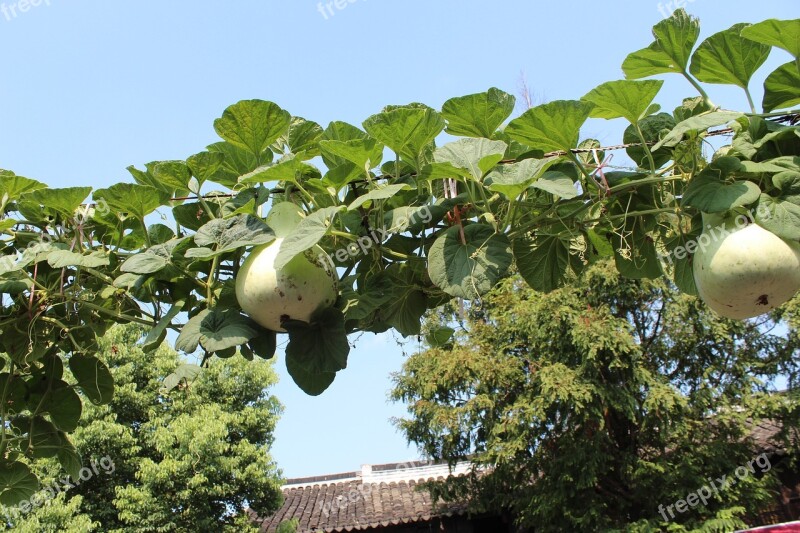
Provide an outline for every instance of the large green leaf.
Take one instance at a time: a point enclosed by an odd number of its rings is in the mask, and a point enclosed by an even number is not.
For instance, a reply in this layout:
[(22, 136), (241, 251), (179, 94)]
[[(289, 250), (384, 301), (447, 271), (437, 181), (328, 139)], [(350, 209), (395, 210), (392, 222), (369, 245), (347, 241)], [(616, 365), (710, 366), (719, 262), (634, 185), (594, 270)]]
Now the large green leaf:
[(413, 188), (408, 184), (401, 183), (399, 184), (385, 185), (372, 190), (369, 192), (359, 197), (348, 206), (348, 210), (351, 211), (359, 208), (370, 202), (391, 198), (403, 190), (409, 190)]
[(56, 456), (62, 448), (63, 444), (58, 429), (50, 422), (39, 416), (35, 416), (31, 422), (28, 437), (29, 453), (35, 458), (44, 458)]
[(189, 188), (189, 181), (193, 173), (184, 161), (161, 161), (153, 163), (151, 172), (156, 181), (160, 184), (161, 188), (169, 192), (176, 191), (187, 191)]
[(756, 202), (761, 194), (759, 187), (751, 181), (743, 180), (729, 182), (729, 175), (742, 169), (741, 161), (734, 157), (721, 157), (714, 162), (692, 179), (683, 196), (682, 205), (696, 208), (705, 213), (721, 213), (736, 207), (744, 206)]
[[(646, 142), (658, 143), (662, 135), (667, 135), (677, 125), (672, 115), (665, 113), (659, 113), (646, 117), (639, 121), (638, 125), (641, 130)], [(641, 168), (648, 167), (649, 163), (645, 147), (639, 145), (626, 148), (627, 155)], [(672, 159), (672, 150), (666, 147), (656, 151), (651, 152), (656, 168), (660, 168)], [(632, 123), (626, 129), (623, 135), (623, 144), (640, 144), (641, 140), (635, 127)]]
[(82, 411), (82, 403), (78, 394), (71, 387), (62, 387), (50, 393), (44, 408), (45, 411), (49, 413), (51, 421), (62, 431), (71, 432), (77, 429), (80, 419)]
[(229, 188), (235, 187), (238, 182), (239, 177), (252, 171), (259, 167), (272, 161), (273, 155), (271, 151), (265, 151), (259, 157), (246, 150), (227, 142), (220, 142), (209, 145), (207, 148), (209, 152), (222, 154), (224, 158), (222, 163), (212, 176), (208, 178), (209, 180), (223, 185)]
[(491, 138), (497, 130), (512, 113), (515, 105), (515, 97), (496, 88), (490, 88), (487, 92), (468, 95), (449, 99), (443, 104), (441, 113), (447, 122), (446, 132), (458, 136)]
[(626, 240), (628, 247), (615, 249), (615, 264), (621, 275), (634, 279), (655, 279), (663, 275), (661, 263), (652, 237), (637, 226)]
[(513, 252), (516, 264), (520, 274), (533, 289), (542, 292), (549, 292), (562, 286), (572, 277), (579, 267), (577, 259), (570, 254), (570, 244), (556, 236), (540, 236), (533, 240), (522, 238), (516, 239), (513, 243)]
[(22, 196), (21, 201), (27, 203), (32, 202), (36, 204), (44, 206), (46, 210), (57, 213), (68, 218), (73, 217), (77, 208), (80, 207), (91, 191), (92, 187), (69, 187), (67, 188), (38, 188), (26, 193)]
[(293, 183), (301, 183), (307, 179), (316, 178), (321, 178), (321, 172), (314, 166), (304, 162), (293, 154), (272, 165), (260, 167), (251, 172), (240, 177), (239, 182), (243, 184), (257, 184), (275, 181), (285, 181)]
[(741, 31), (741, 36), (752, 41), (781, 48), (787, 51), (796, 58), (800, 58), (800, 19), (786, 20), (770, 19), (745, 27)]
[(416, 162), (425, 147), (429, 145), (443, 129), (445, 125), (444, 119), (435, 111), (429, 108), (417, 107), (397, 107), (370, 117), (364, 121), (363, 125), (368, 134), (411, 162)]
[(337, 213), (345, 207), (342, 206), (333, 206), (316, 211), (300, 221), (291, 233), (281, 243), (281, 247), (274, 262), (274, 266), (277, 270), (282, 268), (297, 255), (317, 244), (327, 233), (330, 228)]
[(336, 160), (340, 159), (351, 163), (363, 173), (370, 169), (380, 166), (383, 156), (384, 146), (373, 138), (362, 138), (347, 141), (331, 140), (324, 140), (319, 142), (320, 149), (325, 156), (331, 160)]
[(577, 197), (579, 194), (574, 181), (573, 177), (563, 171), (560, 167), (546, 170), (543, 175), (537, 180), (532, 183), (531, 186), (557, 196), (563, 199), (571, 199)]
[(225, 158), (224, 154), (220, 152), (204, 151), (191, 156), (185, 161), (191, 173), (198, 180), (198, 189), (206, 180), (212, 180), (215, 175), (224, 162)]
[(437, 149), (434, 153), (434, 162), (439, 163), (448, 163), (458, 168), (466, 169), (475, 181), (481, 181), (484, 174), (502, 160), (508, 146), (503, 141), (493, 141), (483, 138), (465, 138), (445, 145)]
[(309, 323), (293, 320), (285, 321), (281, 324), (289, 334), (289, 342), (286, 348), (286, 356), (294, 359), (310, 372), (336, 372), (345, 368), (350, 347), (348, 342), (344, 325), (344, 315), (338, 309), (330, 308), (315, 314)]
[(269, 243), (275, 239), (273, 232), (260, 218), (245, 214), (241, 214), (227, 219), (213, 219), (200, 228), (194, 236), (195, 243), (202, 248), (191, 248), (186, 253), (186, 257), (206, 259), (225, 253), (249, 246), (254, 246)]
[(215, 309), (204, 316), (198, 325), (199, 343), (207, 352), (218, 352), (244, 344), (258, 334), (253, 322), (248, 318), (240, 314), (237, 310), (233, 309), (223, 311)]
[(463, 228), (465, 243), (461, 239), (461, 226), (453, 226), (438, 237), (432, 246), (428, 255), (428, 272), (433, 283), (449, 295), (467, 299), (476, 299), (491, 290), (506, 272), (512, 261), (510, 244), (505, 235), (495, 233), (491, 226), (480, 224), (472, 224)]
[(684, 137), (687, 133), (692, 132), (704, 131), (709, 128), (726, 124), (744, 116), (744, 113), (729, 111), (715, 111), (708, 113), (694, 116), (680, 122), (659, 142), (651, 149), (654, 151), (659, 150), (662, 146), (671, 147), (676, 146)]
[(218, 135), (230, 144), (249, 151), (252, 155), (259, 156), (288, 129), (291, 121), (291, 115), (274, 103), (261, 100), (243, 100), (227, 108), (220, 119), (214, 121), (214, 128)]
[(39, 488), (39, 483), (37, 478), (26, 464), (18, 461), (11, 462), (3, 461), (0, 464), (0, 492), (0, 504), (10, 507), (15, 506), (25, 500), (28, 500)]
[(80, 266), (84, 267), (95, 268), (110, 265), (110, 260), (109, 255), (101, 251), (95, 251), (88, 254), (83, 254), (66, 250), (54, 250), (47, 255), (48, 264), (54, 268), (62, 268), (72, 266)]
[(166, 267), (169, 263), (169, 258), (151, 252), (151, 249), (141, 253), (139, 253), (128, 258), (120, 267), (121, 272), (146, 275), (154, 273), (159, 271)]
[(516, 200), (521, 193), (542, 176), (549, 167), (563, 159), (559, 157), (550, 157), (545, 159), (526, 159), (521, 162), (500, 166), (487, 175), (485, 182), (490, 190), (499, 192), (511, 201)]
[(708, 83), (733, 84), (746, 89), (752, 76), (766, 60), (772, 47), (742, 37), (741, 30), (748, 25), (741, 22), (728, 29), (713, 35), (704, 41), (693, 54), (690, 71), (698, 80)]
[(697, 19), (688, 15), (684, 9), (678, 9), (669, 17), (656, 24), (653, 28), (654, 42), (648, 47), (628, 55), (623, 63), (622, 68), (627, 79), (637, 79), (665, 73), (681, 73), (687, 70), (693, 47), (697, 41), (700, 31), (700, 25)]
[(546, 152), (555, 151), (567, 151), (577, 146), (581, 127), (590, 115), (594, 104), (588, 102), (571, 100), (558, 100), (529, 109), (519, 117), (511, 121), (504, 131), (509, 137), (535, 149), (539, 149)]
[(47, 188), (45, 184), (38, 181), (17, 175), (10, 171), (4, 170), (0, 170), (0, 199), (7, 195), (9, 200), (15, 200), (25, 193)]
[(762, 105), (765, 112), (770, 112), (776, 109), (782, 109), (791, 107), (800, 104), (800, 68), (796, 62), (790, 62), (781, 66), (769, 75), (764, 82), (764, 95)]
[(323, 135), (323, 130), (321, 126), (315, 122), (299, 117), (292, 117), (288, 132), (285, 138), (285, 142), (292, 154), (304, 154), (304, 159), (308, 159), (320, 155), (320, 151), (318, 143), (321, 139)]
[(760, 197), (755, 219), (758, 224), (773, 233), (784, 239), (797, 242), (800, 241), (800, 205), (782, 198), (774, 198), (763, 193)]
[(185, 300), (181, 299), (174, 303), (168, 312), (164, 314), (159, 321), (148, 333), (142, 343), (143, 350), (148, 351), (157, 349), (161, 344), (165, 337), (166, 330), (174, 319), (182, 312), (185, 305)]
[(311, 396), (318, 396), (328, 389), (335, 379), (337, 373), (333, 372), (315, 372), (307, 370), (305, 366), (295, 358), (287, 355), (286, 360), (287, 371), (297, 386), (307, 394)]
[(629, 80), (619, 80), (605, 83), (597, 87), (584, 96), (582, 100), (589, 101), (595, 105), (590, 116), (596, 118), (612, 119), (623, 117), (634, 125), (645, 116), (653, 100), (660, 90), (663, 84), (662, 80), (633, 81)]
[(163, 194), (153, 187), (138, 184), (120, 183), (104, 189), (98, 189), (93, 196), (95, 200), (104, 200), (112, 210), (122, 214), (126, 214), (140, 220), (154, 211), (163, 204), (164, 198)]
[(99, 404), (106, 404), (110, 402), (113, 396), (114, 390), (114, 383), (112, 375), (104, 363), (95, 357), (79, 354), (72, 354), (69, 359), (69, 367), (79, 386), (90, 400), (94, 403)]

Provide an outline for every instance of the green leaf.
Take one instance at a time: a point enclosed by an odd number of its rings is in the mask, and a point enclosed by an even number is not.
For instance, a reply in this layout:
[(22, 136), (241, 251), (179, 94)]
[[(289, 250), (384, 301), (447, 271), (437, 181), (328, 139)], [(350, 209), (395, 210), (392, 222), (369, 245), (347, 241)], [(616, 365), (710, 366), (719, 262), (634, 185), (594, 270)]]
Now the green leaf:
[[(196, 231), (211, 220), (204, 206), (198, 202), (193, 202), (175, 206), (172, 210), (173, 217), (177, 223), (186, 228)], [(206, 202), (217, 217), (220, 213), (220, 205), (212, 202)]]
[(653, 80), (639, 81), (622, 80), (604, 83), (587, 94), (581, 99), (595, 104), (590, 116), (594, 118), (614, 119), (622, 117), (627, 119), (631, 124), (635, 124), (644, 117), (653, 100), (660, 90), (663, 84), (663, 80)]
[(472, 224), (463, 228), (465, 243), (461, 242), (461, 226), (453, 226), (440, 235), (433, 244), (428, 255), (428, 271), (431, 279), (435, 285), (451, 296), (469, 299), (475, 299), (491, 290), (506, 272), (512, 261), (510, 244), (505, 235), (495, 233), (491, 226), (480, 224)]
[(457, 168), (466, 169), (475, 181), (481, 181), (485, 173), (489, 171), (503, 159), (508, 145), (501, 141), (493, 141), (483, 138), (465, 138), (445, 145), (437, 149), (434, 153), (434, 162), (439, 163), (449, 163)]
[(108, 188), (96, 190), (93, 196), (96, 200), (104, 200), (113, 211), (117, 211), (121, 214), (127, 214), (139, 220), (143, 219), (162, 205), (165, 198), (157, 189), (146, 185), (119, 183)]
[(204, 316), (198, 326), (199, 336), (199, 343), (207, 352), (215, 352), (224, 350), (244, 344), (256, 336), (257, 332), (251, 320), (242, 315), (236, 310), (230, 310), (222, 311), (215, 309)]
[(274, 267), (279, 270), (284, 267), (297, 255), (314, 246), (325, 236), (332, 225), (336, 214), (344, 208), (340, 206), (334, 206), (315, 211), (302, 220), (288, 236), (282, 241), (280, 250), (274, 262)]
[(153, 176), (162, 189), (170, 192), (175, 191), (185, 191), (189, 189), (189, 183), (192, 173), (187, 164), (182, 161), (162, 161), (153, 163), (151, 172)]
[(45, 184), (35, 180), (19, 176), (10, 171), (4, 170), (0, 170), (0, 199), (7, 195), (9, 200), (16, 200), (26, 193), (41, 189), (48, 188)]
[(443, 104), (441, 114), (447, 120), (446, 133), (457, 136), (491, 138), (496, 131), (513, 112), (515, 104), (515, 97), (496, 88), (490, 88), (487, 92), (468, 95), (449, 99)]
[[(512, 201), (517, 199), (521, 193), (542, 176), (549, 167), (563, 159), (562, 157), (551, 157), (543, 159), (526, 159), (521, 162), (499, 166), (486, 176), (485, 183), (491, 191), (499, 192)], [(574, 193), (575, 189), (570, 179), (569, 184)]]
[(195, 248), (187, 251), (186, 257), (206, 259), (249, 246), (255, 246), (265, 244), (273, 241), (275, 237), (272, 231), (260, 218), (245, 214), (240, 214), (228, 219), (213, 219), (200, 228), (194, 236), (194, 242), (205, 250)]
[(762, 105), (765, 112), (770, 112), (776, 109), (788, 108), (800, 104), (800, 68), (796, 62), (790, 62), (781, 66), (769, 75), (764, 82), (764, 95)]
[(160, 390), (161, 393), (168, 393), (183, 382), (188, 383), (193, 382), (203, 371), (202, 367), (194, 364), (182, 364), (172, 373), (165, 377)]
[(347, 338), (344, 323), (344, 315), (338, 309), (328, 308), (315, 314), (310, 323), (293, 320), (286, 321), (282, 323), (289, 335), (289, 342), (286, 348), (286, 360), (292, 359), (307, 371), (316, 374), (328, 372), (334, 373), (345, 368), (350, 348)]
[[(645, 141), (656, 143), (661, 139), (661, 134), (666, 135), (676, 126), (676, 122), (670, 114), (666, 113), (659, 113), (646, 117), (639, 121), (639, 127), (644, 135)], [(649, 167), (649, 162), (646, 150), (643, 146), (630, 146), (625, 150), (629, 157), (641, 168)], [(661, 148), (660, 150), (651, 152), (657, 169), (672, 159), (672, 150), (668, 148)], [(630, 124), (626, 129), (623, 135), (623, 144), (642, 143), (634, 125)]]
[(417, 162), (424, 148), (430, 144), (443, 129), (445, 125), (444, 119), (435, 111), (429, 108), (413, 107), (398, 107), (372, 116), (365, 120), (363, 125), (368, 134), (410, 162)]
[(83, 466), (80, 456), (75, 448), (63, 432), (59, 432), (59, 434), (61, 445), (57, 453), (58, 460), (64, 471), (75, 480), (79, 479), (81, 470)]
[(171, 228), (163, 224), (154, 224), (148, 227), (148, 236), (152, 244), (162, 244), (176, 237), (175, 234)]
[(46, 210), (58, 213), (68, 218), (72, 218), (75, 214), (76, 209), (78, 209), (93, 189), (90, 187), (70, 187), (68, 188), (56, 188), (36, 189), (23, 195), (21, 200), (25, 202), (34, 202), (45, 207)]
[(615, 249), (615, 263), (621, 275), (633, 279), (655, 279), (663, 275), (661, 265), (654, 242), (650, 235), (636, 227), (632, 236), (625, 241), (629, 245), (626, 250)]
[(758, 224), (781, 238), (791, 241), (800, 241), (800, 205), (791, 201), (780, 198), (774, 198), (766, 194), (761, 194), (759, 201), (758, 207), (755, 211), (755, 219)]
[(142, 274), (142, 275), (155, 273), (166, 267), (169, 263), (168, 258), (153, 253), (149, 250), (143, 253), (139, 253), (130, 257), (121, 265), (120, 270), (125, 273)]
[(285, 141), (291, 153), (296, 154), (304, 154), (304, 159), (308, 159), (320, 155), (320, 151), (318, 143), (322, 138), (323, 134), (323, 130), (321, 126), (315, 122), (307, 120), (301, 117), (292, 117), (287, 136), (285, 137)]
[(224, 153), (218, 152), (204, 151), (191, 156), (185, 161), (191, 173), (198, 180), (198, 189), (206, 180), (213, 180), (214, 176), (222, 165), (225, 159)]
[(311, 396), (318, 396), (328, 389), (335, 379), (337, 373), (333, 372), (313, 372), (306, 369), (301, 362), (287, 356), (286, 361), (287, 371), (297, 386), (307, 394)]
[(254, 170), (261, 165), (267, 164), (272, 161), (273, 155), (271, 151), (265, 151), (258, 157), (247, 150), (238, 147), (226, 142), (220, 142), (207, 146), (209, 152), (222, 154), (224, 158), (223, 162), (217, 170), (209, 180), (229, 188), (234, 188), (237, 184), (240, 176), (248, 173)]
[(37, 478), (26, 464), (16, 461), (12, 462), (2, 461), (0, 467), (0, 504), (10, 507), (15, 506), (24, 501), (29, 499), (39, 488), (39, 483)]
[(721, 157), (710, 165), (691, 180), (683, 196), (682, 205), (696, 208), (705, 213), (719, 213), (727, 211), (735, 207), (745, 206), (757, 202), (762, 192), (757, 185), (750, 181), (736, 181), (727, 184), (726, 179), (729, 174), (740, 169), (741, 165), (739, 160), (734, 157)]
[(44, 458), (56, 456), (63, 447), (62, 440), (56, 427), (52, 423), (39, 416), (33, 418), (30, 428), (28, 441), (29, 453), (35, 458)]
[(699, 81), (709, 83), (732, 84), (747, 90), (751, 77), (766, 60), (771, 50), (770, 46), (752, 41), (741, 36), (740, 31), (748, 25), (740, 22), (726, 30), (716, 33), (701, 43), (693, 55), (690, 71)]
[(82, 411), (82, 403), (78, 394), (71, 387), (62, 387), (50, 393), (43, 410), (49, 413), (51, 421), (61, 430), (67, 432), (73, 432), (78, 426)]
[(550, 292), (564, 285), (579, 268), (577, 261), (570, 253), (570, 243), (556, 236), (540, 236), (533, 240), (521, 238), (514, 241), (512, 245), (515, 261), (520, 274), (530, 287), (540, 292)]
[(662, 140), (652, 147), (652, 151), (656, 151), (665, 146), (670, 147), (676, 146), (684, 137), (687, 133), (692, 132), (704, 131), (712, 127), (724, 125), (739, 118), (746, 116), (742, 113), (729, 111), (716, 111), (694, 116), (678, 123)]
[(401, 183), (402, 184), (396, 184), (381, 186), (359, 197), (348, 206), (348, 211), (356, 210), (369, 202), (391, 198), (401, 191), (413, 189), (410, 185)]
[(175, 343), (175, 349), (182, 351), (188, 354), (194, 353), (197, 349), (200, 343), (201, 335), (200, 328), (202, 322), (211, 311), (205, 309), (192, 316), (181, 329)]
[(215, 120), (214, 125), (215, 130), (219, 136), (229, 143), (239, 148), (244, 149), (256, 156), (260, 156), (276, 140), (287, 130), (291, 122), (291, 115), (274, 103), (261, 100), (243, 100), (227, 108), (220, 119)]
[(510, 122), (504, 131), (509, 137), (535, 149), (539, 149), (546, 152), (555, 151), (567, 151), (573, 148), (578, 144), (580, 129), (590, 115), (594, 105), (588, 102), (569, 100), (559, 100), (532, 108)]
[(384, 146), (373, 138), (363, 138), (345, 141), (331, 140), (324, 140), (319, 142), (322, 154), (331, 160), (343, 160), (351, 163), (363, 173), (367, 170), (380, 166), (383, 156)]
[(656, 24), (653, 28), (653, 33), (655, 40), (649, 47), (629, 54), (623, 63), (622, 68), (627, 79), (638, 79), (665, 73), (681, 73), (686, 71), (693, 48), (699, 36), (700, 26), (698, 19), (688, 15), (684, 9), (678, 9), (669, 17)]
[(455, 333), (454, 328), (440, 326), (433, 329), (426, 336), (426, 342), (432, 347), (443, 347), (449, 344)]
[(113, 396), (114, 390), (114, 383), (112, 375), (104, 363), (95, 357), (78, 354), (72, 354), (69, 359), (69, 367), (79, 386), (90, 400), (96, 404), (106, 404), (110, 402)]
[(72, 266), (80, 266), (84, 267), (95, 268), (109, 265), (110, 261), (109, 256), (105, 253), (101, 251), (96, 251), (86, 255), (66, 250), (54, 250), (47, 255), (47, 260), (49, 265), (54, 268), (62, 268)]
[(792, 54), (796, 58), (800, 58), (800, 19), (786, 20), (770, 19), (745, 27), (741, 31), (741, 36), (746, 39), (760, 43), (781, 48)]
[(578, 191), (572, 177), (568, 174), (559, 169), (548, 170), (536, 181), (532, 183), (532, 187), (542, 190), (555, 195), (563, 199), (571, 199), (578, 196)]
[(175, 302), (170, 309), (148, 333), (142, 343), (144, 351), (148, 352), (157, 349), (163, 342), (165, 335), (166, 329), (177, 316), (182, 312), (186, 301), (182, 299)]
[(239, 183), (246, 184), (258, 184), (276, 181), (285, 181), (293, 183), (301, 183), (308, 179), (315, 178), (321, 178), (321, 172), (314, 166), (304, 162), (294, 155), (290, 155), (273, 165), (260, 167), (249, 173), (244, 175), (239, 178)]
[(248, 346), (255, 354), (264, 359), (271, 359), (275, 355), (277, 348), (277, 336), (276, 332), (262, 328), (257, 328), (257, 335), (248, 341)]

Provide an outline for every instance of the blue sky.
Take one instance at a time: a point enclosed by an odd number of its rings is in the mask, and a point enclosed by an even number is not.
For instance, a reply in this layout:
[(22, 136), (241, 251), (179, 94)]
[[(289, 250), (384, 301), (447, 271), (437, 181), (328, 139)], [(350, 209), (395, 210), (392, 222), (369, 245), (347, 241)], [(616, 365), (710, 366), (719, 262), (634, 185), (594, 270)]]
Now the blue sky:
[[(228, 105), (247, 98), (271, 99), (292, 113), (325, 124), (334, 119), (358, 124), (385, 105), (419, 101), (438, 108), (447, 98), (486, 90), (492, 85), (516, 94), (523, 71), (537, 101), (578, 98), (600, 83), (622, 77), (620, 65), (626, 54), (651, 43), (651, 27), (668, 7), (665, 1), (572, 2), (416, 0), (340, 0), (328, 9), (314, 0), (188, 0), (117, 2), (94, 0), (38, 0), (38, 6), (0, 0), (0, 166), (55, 186), (86, 185), (101, 187), (130, 179), (124, 167), (164, 159), (183, 159), (217, 140), (211, 124)], [(348, 367), (325, 394), (317, 398), (304, 397), (287, 376), (281, 358), (277, 365), (283, 382), (274, 390), (286, 406), (272, 452), (286, 476), (296, 477), (357, 469), (363, 463), (401, 461), (418, 457), (387, 419), (404, 414), (403, 407), (386, 402), (390, 372), (399, 370), (404, 356), (393, 335), (364, 335), (355, 342)], [(797, 0), (751, 2), (696, 0), (684, 2), (688, 11), (702, 20), (702, 39), (737, 22), (800, 16)], [(686, 82), (670, 76), (657, 100), (669, 110), (693, 92)], [(614, 145), (620, 140), (620, 124), (592, 121), (583, 133)], [(712, 85), (709, 95), (726, 108), (744, 108), (744, 97), (736, 91)], [(759, 79), (787, 58), (774, 50)], [(404, 346), (407, 353), (418, 349), (415, 341)], [(760, 99), (760, 82), (755, 83), (756, 100)]]

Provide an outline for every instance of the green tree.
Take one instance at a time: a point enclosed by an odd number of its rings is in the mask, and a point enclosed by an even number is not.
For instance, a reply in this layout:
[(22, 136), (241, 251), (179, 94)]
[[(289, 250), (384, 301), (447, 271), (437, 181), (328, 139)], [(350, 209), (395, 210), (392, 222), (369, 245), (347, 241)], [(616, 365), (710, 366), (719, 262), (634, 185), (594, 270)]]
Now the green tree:
[[(282, 408), (278, 400), (267, 391), (278, 380), (270, 361), (247, 361), (240, 356), (214, 360), (193, 379), (182, 379), (170, 392), (164, 389), (164, 378), (182, 364), (177, 353), (165, 345), (147, 354), (137, 344), (143, 334), (139, 327), (115, 327), (99, 341), (117, 387), (111, 404), (95, 406), (86, 400), (84, 416), (73, 437), (85, 465), (108, 456), (113, 462), (113, 472), (103, 471), (63, 493), (52, 502), (39, 506), (13, 525), (24, 531), (91, 531), (91, 524), (103, 531), (247, 531), (251, 526), (243, 510), (246, 505), (266, 514), (280, 506), (280, 474), (269, 454), (275, 426)], [(44, 486), (64, 475), (56, 461), (45, 464), (40, 471)], [(183, 367), (190, 375), (199, 368)]]
[[(666, 507), (724, 475), (732, 479), (737, 468), (755, 459), (749, 419), (778, 418), (788, 428), (797, 426), (798, 398), (775, 392), (784, 376), (796, 384), (800, 367), (796, 302), (760, 321), (736, 322), (714, 316), (698, 299), (678, 292), (664, 281), (637, 281), (623, 278), (602, 261), (587, 270), (579, 282), (549, 293), (533, 292), (516, 278), (509, 278), (478, 305), (467, 308), (462, 320), (453, 308), (434, 319), (429, 338), (444, 344), (411, 356), (394, 379), (393, 399), (406, 402), (411, 416), (397, 422), (409, 440), (431, 457), (456, 462), (470, 457), (476, 467), (471, 475), (430, 485), (433, 491), (448, 499), (470, 499), (473, 510), (503, 510), (525, 527), (535, 525), (537, 531), (651, 530), (669, 527), (672, 532), (695, 528), (710, 531), (729, 531), (743, 525), (743, 518), (773, 498), (774, 470), (760, 467), (708, 500), (672, 517)], [(459, 333), (448, 339), (442, 324), (460, 324)], [(786, 447), (797, 450), (788, 433), (783, 436)]]

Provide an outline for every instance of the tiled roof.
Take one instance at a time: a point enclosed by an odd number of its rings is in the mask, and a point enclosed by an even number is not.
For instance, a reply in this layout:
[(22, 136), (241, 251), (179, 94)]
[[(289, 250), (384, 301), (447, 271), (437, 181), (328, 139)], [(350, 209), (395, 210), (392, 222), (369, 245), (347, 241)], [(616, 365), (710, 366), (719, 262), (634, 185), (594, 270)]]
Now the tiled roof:
[[(344, 532), (364, 530), (368, 528), (429, 521), (437, 518), (465, 514), (466, 506), (440, 502), (435, 506), (428, 491), (421, 490), (420, 484), (427, 480), (444, 480), (442, 475), (415, 479), (390, 479), (404, 470), (386, 469), (381, 466), (367, 467), (363, 474), (356, 472), (340, 475), (351, 479), (321, 482), (315, 478), (289, 480), (283, 491), (285, 499), (283, 506), (273, 515), (264, 519), (256, 519), (262, 532), (274, 532), (281, 522), (296, 517), (299, 521), (298, 532)], [(408, 474), (429, 472), (434, 470), (423, 468), (409, 468)]]

